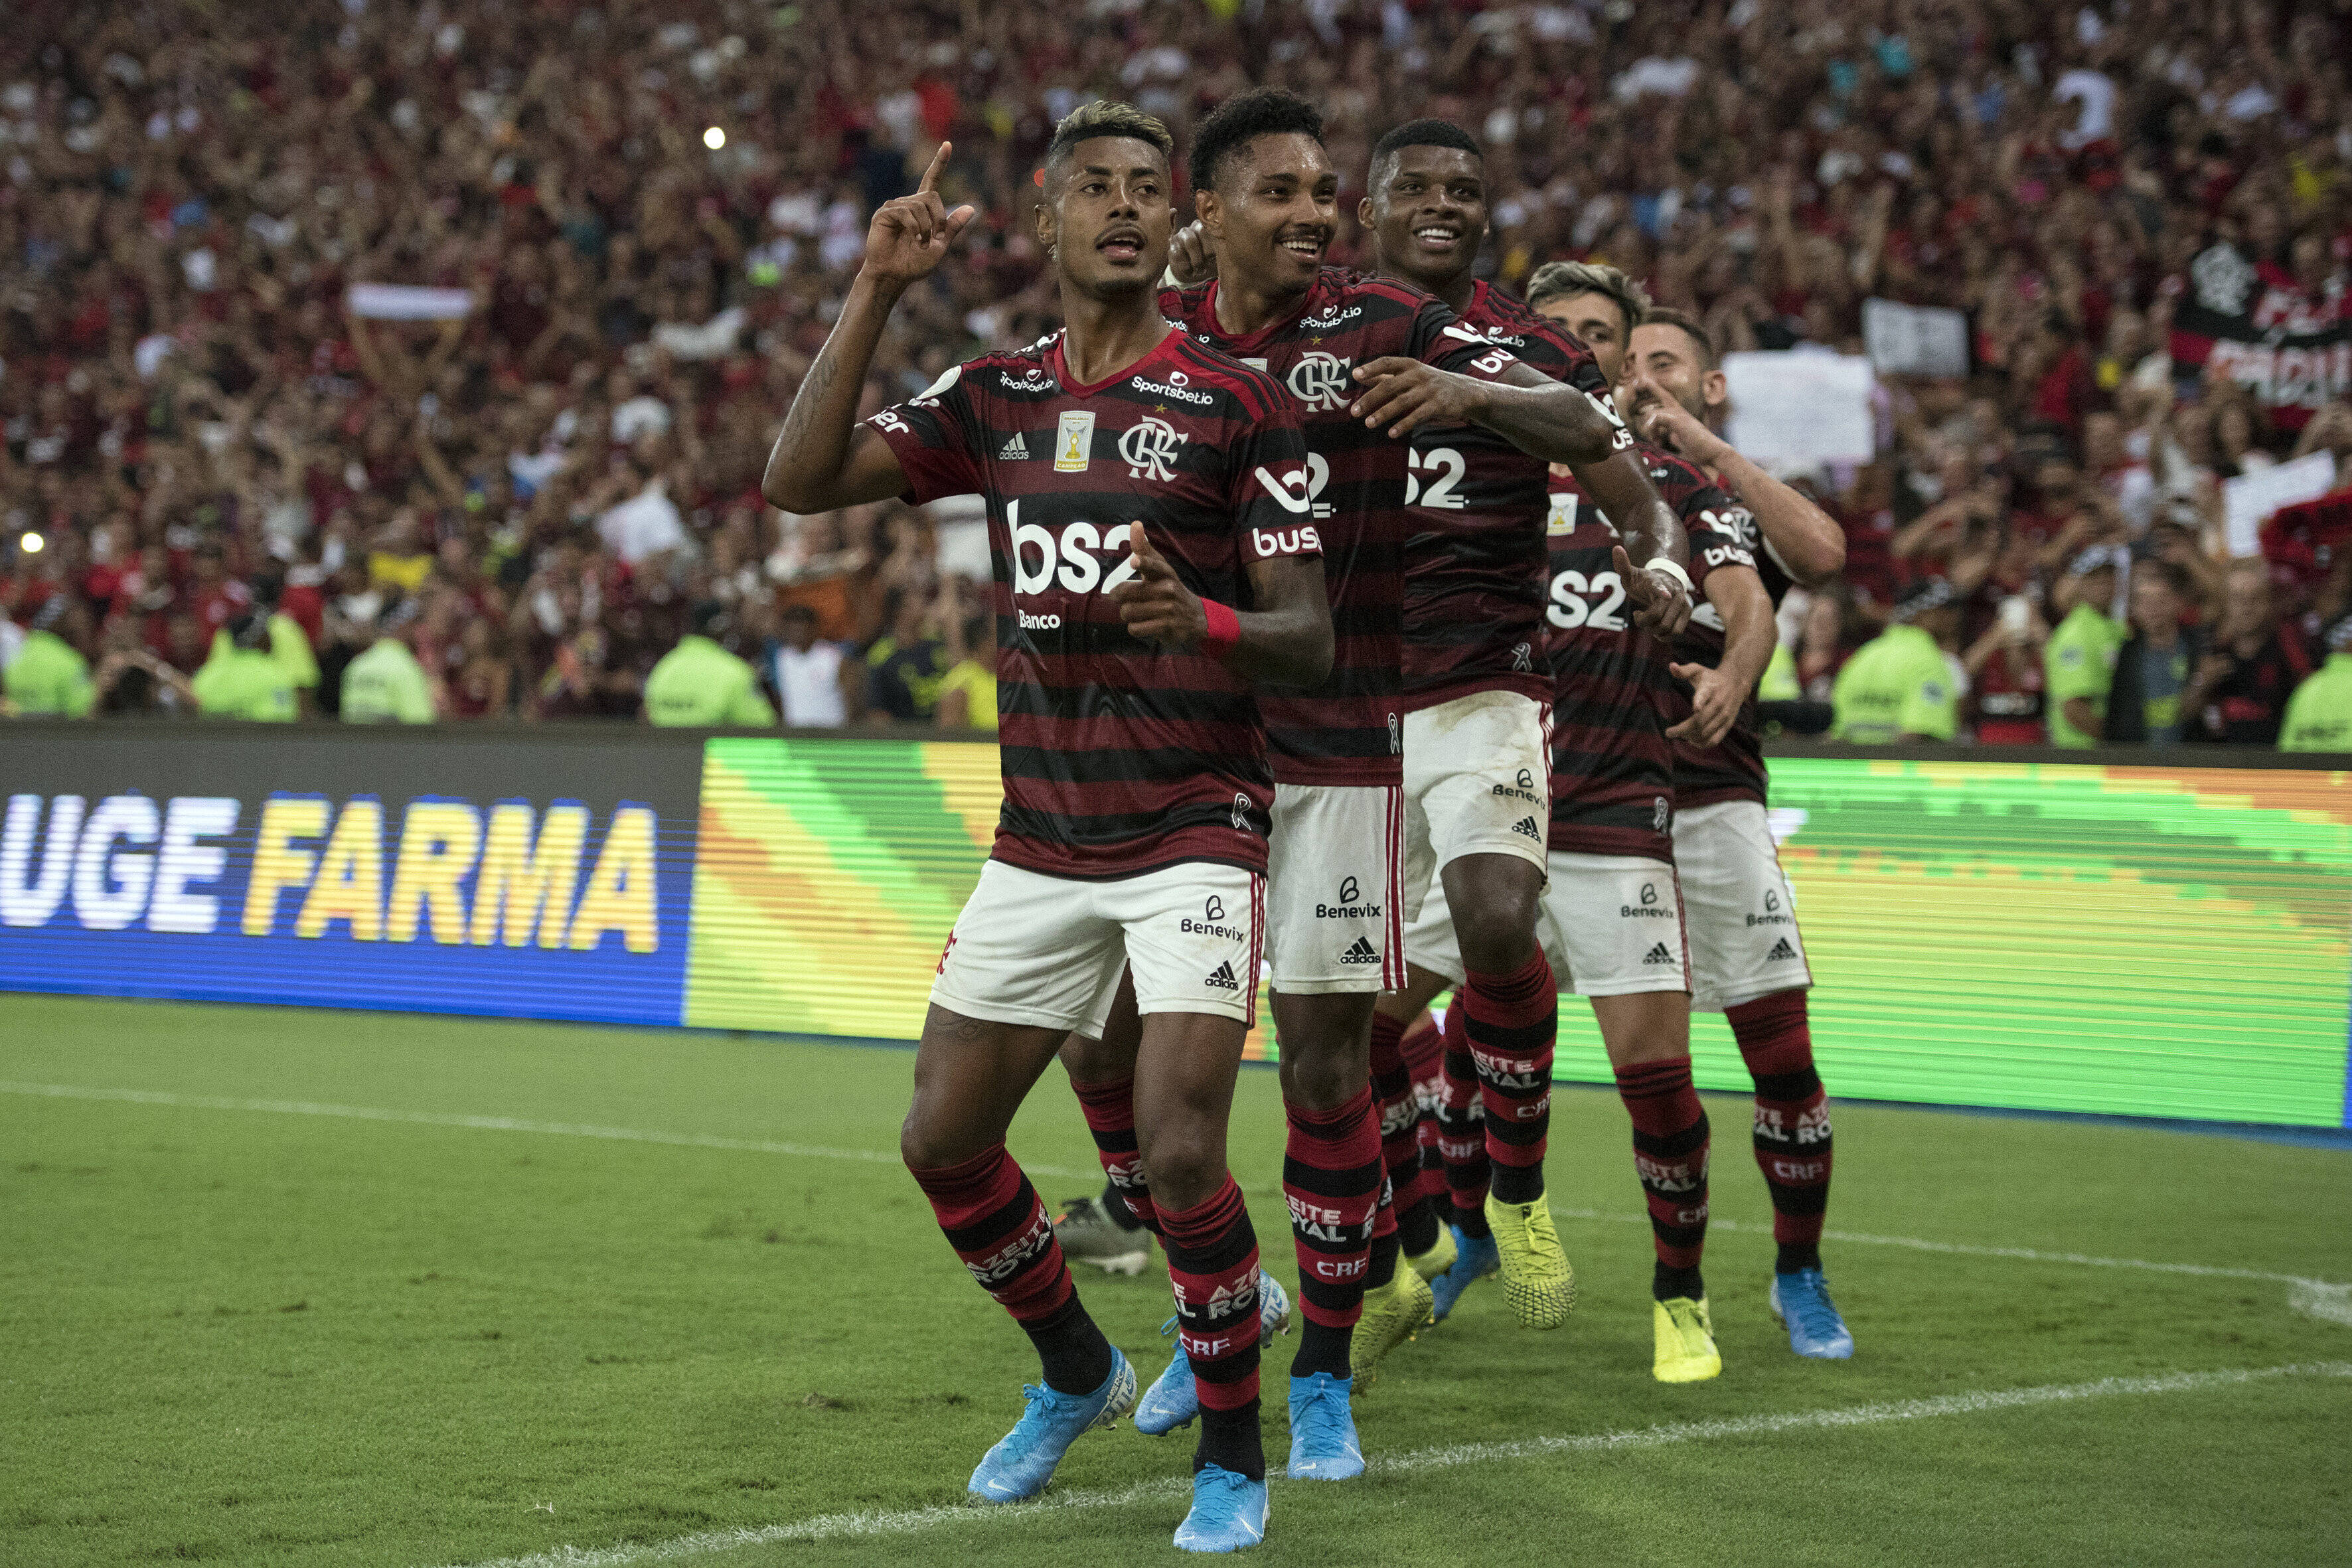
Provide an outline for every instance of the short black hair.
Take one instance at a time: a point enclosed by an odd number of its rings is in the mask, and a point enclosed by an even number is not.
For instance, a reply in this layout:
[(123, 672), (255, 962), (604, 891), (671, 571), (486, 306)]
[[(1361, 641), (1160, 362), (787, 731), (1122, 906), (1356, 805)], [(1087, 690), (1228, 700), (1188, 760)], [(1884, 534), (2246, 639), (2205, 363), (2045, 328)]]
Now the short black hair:
[(1406, 147), (1422, 146), (1444, 147), (1463, 152), (1483, 161), (1483, 150), (1475, 137), (1455, 123), (1438, 118), (1421, 118), (1400, 124), (1382, 135), (1371, 149), (1370, 168), (1376, 173), (1389, 157)]
[(1162, 121), (1128, 103), (1098, 99), (1074, 109), (1058, 122), (1045, 156), (1044, 164), (1048, 169), (1083, 141), (1108, 137), (1129, 138), (1142, 141), (1155, 147), (1163, 157), (1172, 161), (1174, 138)]
[(1303, 97), (1286, 89), (1268, 87), (1247, 90), (1223, 102), (1196, 127), (1188, 163), (1188, 175), (1194, 191), (1213, 189), (1222, 166), (1256, 137), (1271, 134), (1304, 134), (1320, 144), (1324, 138), (1324, 121), (1319, 110)]

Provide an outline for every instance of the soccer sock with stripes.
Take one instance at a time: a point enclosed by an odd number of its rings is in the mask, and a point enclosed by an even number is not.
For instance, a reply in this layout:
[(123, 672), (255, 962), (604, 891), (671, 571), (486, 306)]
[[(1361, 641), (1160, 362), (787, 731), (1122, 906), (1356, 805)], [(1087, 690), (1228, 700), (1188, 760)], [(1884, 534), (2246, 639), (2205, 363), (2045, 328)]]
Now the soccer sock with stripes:
[(1660, 1300), (1704, 1296), (1700, 1265), (1706, 1227), (1709, 1124), (1692, 1081), (1690, 1057), (1684, 1055), (1615, 1068), (1616, 1083), (1632, 1119), (1636, 1171), (1647, 1200), (1657, 1261), (1654, 1274), (1654, 1295)]
[(1376, 1012), (1372, 1019), (1370, 1052), (1371, 1084), (1379, 1112), (1382, 1158), (1402, 1243), (1407, 1254), (1418, 1255), (1435, 1244), (1438, 1224), (1433, 1205), (1426, 1202), (1421, 1186), (1418, 1128), (1419, 1113), (1411, 1068), (1402, 1050), (1403, 1021)]
[(1156, 1215), (1139, 1160), (1133, 1110), (1133, 1080), (1131, 1076), (1093, 1083), (1072, 1082), (1097, 1151), (1098, 1159), (1108, 1179), (1101, 1206), (1123, 1228), (1157, 1230)]
[(1382, 1181), (1378, 1126), (1369, 1085), (1338, 1108), (1322, 1112), (1286, 1102), (1288, 1131), (1283, 1181), (1297, 1258), (1302, 1329), (1291, 1373), (1303, 1378), (1325, 1371), (1339, 1379), (1349, 1376), (1349, 1346), (1353, 1326), (1360, 1315), (1368, 1255)]
[(1401, 1045), (1412, 1079), (1416, 1109), (1414, 1127), (1421, 1194), (1433, 1222), (1441, 1226), (1450, 1219), (1452, 1212), (1444, 1165), (1438, 1149), (1436, 1110), (1444, 1082), (1444, 1041), (1440, 1030), (1433, 1024), (1426, 1027), (1409, 1028)]
[(1813, 1064), (1805, 991), (1790, 989), (1727, 1009), (1728, 1021), (1755, 1084), (1754, 1153), (1769, 1189), (1773, 1207), (1778, 1273), (1790, 1273), (1821, 1267), (1819, 1248), (1832, 1165), (1832, 1126), (1825, 1092)]
[(1087, 1394), (1100, 1387), (1113, 1368), (1111, 1346), (1081, 1305), (1046, 1212), (1024, 1173), (1000, 1142), (956, 1165), (911, 1171), (935, 1211), (940, 1225), (969, 1271), (1028, 1333), (1039, 1352), (1045, 1384), (1064, 1394)]
[(1243, 1195), (1228, 1173), (1220, 1189), (1202, 1204), (1182, 1210), (1160, 1209), (1161, 1237), (1168, 1254), (1181, 1344), (1194, 1377), (1203, 1425), (1193, 1468), (1211, 1463), (1255, 1481), (1264, 1479), (1265, 1465), (1259, 1433), (1259, 1361), (1260, 1355), (1259, 1252)]
[(1542, 1197), (1558, 1010), (1554, 977), (1539, 947), (1517, 970), (1506, 973), (1468, 973), (1458, 999), (1463, 1009), (1473, 1063), (1480, 1082), (1493, 1196), (1504, 1204), (1525, 1205)]
[(1484, 1212), (1490, 1166), (1484, 1132), (1482, 1096), (1469, 1048), (1466, 1028), (1467, 1015), (1456, 996), (1455, 1005), (1446, 1010), (1442, 1028), (1444, 1085), (1436, 1113), (1438, 1151), (1443, 1161), (1454, 1223), (1468, 1237), (1480, 1239), (1491, 1234)]

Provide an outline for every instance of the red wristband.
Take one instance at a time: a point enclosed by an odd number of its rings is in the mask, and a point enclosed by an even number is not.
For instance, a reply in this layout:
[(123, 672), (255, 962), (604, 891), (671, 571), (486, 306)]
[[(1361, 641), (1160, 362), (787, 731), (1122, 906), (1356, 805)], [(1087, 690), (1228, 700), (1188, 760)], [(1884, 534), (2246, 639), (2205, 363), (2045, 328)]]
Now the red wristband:
[(1241, 635), (1236, 612), (1223, 604), (1203, 599), (1202, 604), (1206, 627), (1198, 646), (1199, 653), (1221, 661), (1235, 650)]

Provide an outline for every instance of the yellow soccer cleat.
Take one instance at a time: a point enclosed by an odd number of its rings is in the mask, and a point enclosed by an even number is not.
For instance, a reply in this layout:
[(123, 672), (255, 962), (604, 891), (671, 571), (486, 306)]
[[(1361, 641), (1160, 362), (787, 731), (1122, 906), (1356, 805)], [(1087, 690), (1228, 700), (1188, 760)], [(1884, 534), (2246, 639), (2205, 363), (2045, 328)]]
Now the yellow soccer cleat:
[(1503, 1204), (1489, 1194), (1484, 1207), (1497, 1251), (1506, 1297), (1523, 1329), (1553, 1330), (1564, 1324), (1577, 1302), (1574, 1273), (1561, 1248), (1549, 1205), (1542, 1198), (1532, 1204)]
[(1458, 1251), (1452, 1226), (1440, 1225), (1437, 1239), (1426, 1252), (1408, 1257), (1405, 1260), (1423, 1279), (1433, 1279), (1449, 1269), (1456, 1259)]
[(1723, 1366), (1712, 1335), (1708, 1307), (1705, 1299), (1676, 1298), (1654, 1303), (1654, 1374), (1659, 1382), (1689, 1383), (1717, 1377)]
[(1374, 1383), (1381, 1359), (1414, 1336), (1418, 1330), (1432, 1319), (1433, 1299), (1430, 1284), (1411, 1268), (1399, 1268), (1390, 1286), (1366, 1291), (1360, 1317), (1352, 1331), (1350, 1345), (1350, 1373), (1353, 1394), (1360, 1395)]

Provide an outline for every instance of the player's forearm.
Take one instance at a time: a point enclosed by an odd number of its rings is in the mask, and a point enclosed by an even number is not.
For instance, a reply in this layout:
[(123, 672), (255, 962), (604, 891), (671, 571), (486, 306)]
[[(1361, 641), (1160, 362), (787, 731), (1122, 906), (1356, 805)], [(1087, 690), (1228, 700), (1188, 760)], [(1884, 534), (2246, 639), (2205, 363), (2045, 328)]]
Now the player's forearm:
[(1582, 392), (1563, 384), (1547, 381), (1541, 386), (1475, 382), (1483, 395), (1473, 418), (1528, 454), (1551, 462), (1573, 465), (1601, 462), (1611, 455), (1622, 426), (1607, 418)]
[(875, 498), (848, 496), (842, 486), (866, 373), (900, 289), (878, 283), (861, 274), (853, 283), (833, 331), (803, 379), (768, 460), (761, 485), (762, 498), (781, 510), (806, 515)]
[(1816, 586), (1843, 570), (1846, 552), (1843, 530), (1814, 503), (1727, 445), (1715, 464), (1728, 488), (1748, 506), (1774, 554), (1801, 585)]
[(1234, 674), (1254, 681), (1297, 687), (1318, 686), (1328, 675), (1335, 655), (1335, 638), (1320, 562), (1311, 559), (1279, 563), (1265, 562), (1250, 569), (1254, 596), (1269, 607), (1260, 611), (1234, 612), (1236, 634), (1231, 649), (1219, 655), (1221, 662)]
[(1746, 697), (1755, 693), (1777, 644), (1778, 633), (1770, 600), (1757, 574), (1743, 568), (1719, 568), (1706, 578), (1706, 595), (1725, 625), (1725, 649), (1717, 667), (1723, 677)]

